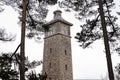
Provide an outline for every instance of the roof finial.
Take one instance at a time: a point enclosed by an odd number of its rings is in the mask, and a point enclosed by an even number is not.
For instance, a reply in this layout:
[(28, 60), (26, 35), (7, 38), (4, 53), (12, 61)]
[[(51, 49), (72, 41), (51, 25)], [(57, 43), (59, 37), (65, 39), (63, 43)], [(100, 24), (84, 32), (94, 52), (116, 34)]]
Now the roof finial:
[(62, 11), (61, 10), (58, 10), (54, 11), (54, 19), (57, 18), (61, 18), (61, 15)]
[(62, 11), (61, 11), (59, 6), (60, 2), (57, 2), (56, 6), (57, 10), (54, 11), (54, 19), (57, 18), (61, 18), (61, 15)]

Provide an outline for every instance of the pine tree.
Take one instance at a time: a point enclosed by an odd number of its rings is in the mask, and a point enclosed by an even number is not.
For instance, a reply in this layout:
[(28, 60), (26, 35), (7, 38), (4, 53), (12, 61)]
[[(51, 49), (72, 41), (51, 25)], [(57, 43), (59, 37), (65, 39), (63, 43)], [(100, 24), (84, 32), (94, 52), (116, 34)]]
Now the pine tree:
[[(45, 8), (47, 4), (48, 6), (48, 4), (52, 5), (58, 2), (56, 1), (58, 0), (44, 0), (46, 1), (42, 0), (34, 0), (36, 1), (30, 0), (8, 0), (10, 1), (1, 0), (1, 2), (7, 4), (5, 5), (10, 5), (15, 8), (17, 5), (17, 9), (21, 10), (19, 11), (21, 12), (19, 12), (21, 16), (20, 18), (21, 24), (22, 22), (21, 29), (21, 41), (20, 45), (21, 43), (20, 48), (20, 80), (25, 80), (25, 41), (26, 29), (30, 29), (28, 30), (33, 31), (35, 30), (34, 34), (32, 31), (32, 35), (30, 32), (30, 35), (27, 37), (33, 37), (37, 31), (42, 31), (43, 29), (44, 28), (40, 25), (43, 25), (44, 19), (45, 18), (47, 13), (47, 9)], [(20, 11), (22, 10), (22, 12)], [(37, 13), (39, 14), (36, 14)]]
[[(112, 66), (111, 55), (111, 51), (109, 50), (113, 48), (115, 49), (113, 50), (117, 50), (119, 49), (115, 47), (119, 46), (115, 44), (117, 44), (117, 39), (118, 41), (120, 37), (119, 33), (120, 29), (115, 22), (116, 22), (117, 18), (117, 17), (110, 15), (112, 6), (114, 6), (113, 0), (73, 0), (75, 1), (71, 0), (65, 0), (60, 3), (60, 5), (63, 9), (64, 7), (66, 11), (71, 11), (71, 9), (75, 11), (77, 13), (76, 16), (79, 20), (84, 19), (86, 19), (86, 23), (82, 25), (81, 26), (82, 30), (81, 31), (77, 33), (75, 38), (78, 39), (78, 43), (79, 42), (81, 47), (85, 48), (87, 47), (95, 41), (100, 39), (103, 38), (104, 38), (104, 42), (106, 54), (107, 66), (108, 66), (109, 78), (110, 80), (114, 80), (114, 76)], [(111, 42), (111, 48), (109, 46), (109, 42)]]
[(13, 59), (9, 57), (11, 56), (8, 54), (2, 54), (0, 57), (0, 78), (3, 80), (18, 80), (18, 72), (16, 70), (12, 69), (12, 65)]
[(14, 35), (10, 35), (4, 30), (6, 29), (0, 28), (0, 41), (4, 41), (5, 42), (10, 41), (14, 41), (15, 37)]

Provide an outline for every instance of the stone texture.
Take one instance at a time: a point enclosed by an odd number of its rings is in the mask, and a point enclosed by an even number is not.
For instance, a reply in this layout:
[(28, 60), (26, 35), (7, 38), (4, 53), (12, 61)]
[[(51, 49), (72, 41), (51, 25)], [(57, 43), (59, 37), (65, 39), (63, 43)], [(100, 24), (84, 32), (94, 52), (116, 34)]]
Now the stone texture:
[[(70, 25), (68, 25), (62, 22), (56, 22), (49, 25), (52, 29), (52, 27), (55, 28), (56, 28), (54, 33), (52, 35), (48, 35), (48, 32), (45, 33), (44, 46), (43, 62), (43, 75), (46, 72), (48, 76), (48, 80), (73, 80), (72, 65), (72, 61), (71, 46), (70, 28)], [(67, 27), (68, 33), (70, 34), (66, 34), (62, 33), (62, 28), (63, 26)]]

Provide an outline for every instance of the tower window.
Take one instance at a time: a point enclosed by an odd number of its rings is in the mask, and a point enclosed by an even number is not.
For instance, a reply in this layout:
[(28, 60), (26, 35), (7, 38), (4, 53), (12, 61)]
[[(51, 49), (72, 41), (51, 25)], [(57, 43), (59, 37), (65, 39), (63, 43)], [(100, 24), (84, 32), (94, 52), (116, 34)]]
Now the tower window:
[(48, 36), (52, 35), (56, 33), (56, 27), (53, 26), (49, 28)]
[(48, 79), (51, 80), (51, 78)]
[(49, 68), (51, 68), (51, 63), (49, 63)]
[(69, 27), (68, 34), (69, 36), (70, 34), (70, 29)]
[(52, 28), (50, 27), (48, 32), (48, 36), (50, 36), (52, 33)]
[(65, 49), (65, 55), (67, 55), (67, 51)]
[(65, 70), (67, 70), (67, 65), (65, 65)]
[(62, 33), (66, 35), (68, 35), (68, 30), (67, 26), (63, 26), (62, 29)]
[(52, 48), (50, 48), (50, 53), (52, 53)]

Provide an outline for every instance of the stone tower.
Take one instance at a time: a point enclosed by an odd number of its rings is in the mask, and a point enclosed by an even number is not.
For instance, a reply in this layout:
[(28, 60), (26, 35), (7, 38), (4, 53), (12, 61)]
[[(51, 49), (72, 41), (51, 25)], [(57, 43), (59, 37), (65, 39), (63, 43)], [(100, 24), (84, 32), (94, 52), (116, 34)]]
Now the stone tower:
[(54, 16), (53, 20), (51, 20), (48, 24), (47, 22), (46, 26), (49, 26), (49, 31), (47, 32), (45, 32), (44, 45), (43, 62), (43, 74), (46, 73), (47, 75), (47, 80), (73, 80), (72, 66), (72, 62), (71, 47), (71, 41), (70, 30), (70, 26), (72, 26), (72, 24), (62, 18), (61, 13), (63, 13), (59, 10), (55, 10), (57, 11), (54, 11)]

